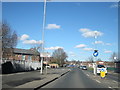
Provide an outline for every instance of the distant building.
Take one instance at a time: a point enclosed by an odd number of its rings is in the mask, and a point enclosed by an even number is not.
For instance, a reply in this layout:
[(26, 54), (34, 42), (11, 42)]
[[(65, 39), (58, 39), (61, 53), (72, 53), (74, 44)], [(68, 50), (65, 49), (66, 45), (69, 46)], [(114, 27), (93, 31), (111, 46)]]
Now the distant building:
[(9, 60), (24, 60), (28, 61), (26, 60), (33, 61), (40, 61), (41, 60), (40, 55), (40, 53), (36, 51), (29, 49), (19, 49), (15, 48), (13, 52), (13, 55), (9, 57)]
[(58, 68), (60, 66), (57, 64), (53, 63), (48, 65), (52, 68)]
[(103, 65), (106, 63), (103, 61), (96, 61), (97, 66), (98, 64)]
[[(40, 60), (41, 62), (41, 54), (37, 51), (34, 49), (21, 49), (15, 48), (11, 56), (7, 57), (7, 59), (3, 58), (2, 63), (2, 69), (3, 73), (9, 73), (23, 71), (27, 71), (40, 69), (41, 67)], [(43, 65), (45, 60), (46, 61), (50, 60), (50, 57), (44, 57), (43, 61)], [(11, 70), (9, 69), (12, 68)]]

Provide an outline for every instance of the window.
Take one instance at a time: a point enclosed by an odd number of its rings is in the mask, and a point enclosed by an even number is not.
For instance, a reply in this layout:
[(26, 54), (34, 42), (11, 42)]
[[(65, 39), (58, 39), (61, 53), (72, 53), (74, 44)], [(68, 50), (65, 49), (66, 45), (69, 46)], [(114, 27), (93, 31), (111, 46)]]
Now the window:
[(22, 55), (22, 60), (25, 60), (25, 55)]
[(28, 55), (28, 60), (32, 60), (30, 55), (29, 57)]
[(96, 67), (101, 68), (105, 68), (105, 66), (103, 65), (99, 65)]

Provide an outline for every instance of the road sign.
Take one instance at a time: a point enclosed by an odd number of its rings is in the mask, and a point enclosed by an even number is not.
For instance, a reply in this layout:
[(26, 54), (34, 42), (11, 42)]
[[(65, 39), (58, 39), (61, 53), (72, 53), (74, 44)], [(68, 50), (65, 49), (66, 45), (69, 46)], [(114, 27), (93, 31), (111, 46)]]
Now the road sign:
[(98, 56), (98, 50), (94, 50), (93, 56), (96, 57)]
[(50, 57), (50, 53), (46, 52), (42, 53), (40, 53), (40, 56), (43, 57)]

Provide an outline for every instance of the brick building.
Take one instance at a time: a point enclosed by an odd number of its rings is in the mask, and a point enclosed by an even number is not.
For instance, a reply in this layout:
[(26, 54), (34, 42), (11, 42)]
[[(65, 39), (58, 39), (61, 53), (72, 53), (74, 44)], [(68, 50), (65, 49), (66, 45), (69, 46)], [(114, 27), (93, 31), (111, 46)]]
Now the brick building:
[(25, 60), (28, 61), (26, 60), (33, 61), (40, 61), (40, 53), (34, 50), (30, 49), (19, 49), (15, 48), (13, 52), (13, 55), (9, 57), (9, 60)]

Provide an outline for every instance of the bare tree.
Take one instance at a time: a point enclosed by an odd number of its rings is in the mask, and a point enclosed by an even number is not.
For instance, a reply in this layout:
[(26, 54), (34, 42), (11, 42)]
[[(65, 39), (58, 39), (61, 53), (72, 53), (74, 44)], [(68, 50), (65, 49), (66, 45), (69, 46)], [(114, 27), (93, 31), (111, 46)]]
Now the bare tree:
[(113, 62), (118, 60), (118, 54), (115, 52), (112, 53), (110, 58)]
[(67, 55), (65, 51), (64, 53), (64, 50), (60, 48), (54, 51), (52, 56), (55, 62), (56, 61), (61, 67), (64, 63), (64, 62), (68, 56)]
[(40, 58), (41, 47), (39, 46), (35, 46), (32, 48), (29, 49), (32, 50), (34, 53), (33, 57), (32, 57), (34, 61), (37, 57), (39, 52), (39, 56)]
[(102, 59), (100, 58), (98, 58), (97, 61), (102, 61)]
[(17, 44), (17, 35), (15, 31), (13, 33), (9, 25), (8, 24), (3, 22), (2, 25), (2, 29), (1, 27), (2, 31), (1, 29), (2, 33), (2, 48), (3, 54), (3, 58), (8, 59), (9, 56), (13, 55), (13, 51)]
[(92, 64), (94, 62), (94, 58), (92, 56), (88, 58), (88, 62), (89, 60)]
[(2, 24), (0, 22), (0, 61), (2, 58)]

